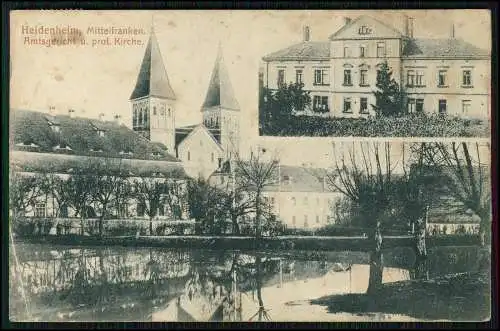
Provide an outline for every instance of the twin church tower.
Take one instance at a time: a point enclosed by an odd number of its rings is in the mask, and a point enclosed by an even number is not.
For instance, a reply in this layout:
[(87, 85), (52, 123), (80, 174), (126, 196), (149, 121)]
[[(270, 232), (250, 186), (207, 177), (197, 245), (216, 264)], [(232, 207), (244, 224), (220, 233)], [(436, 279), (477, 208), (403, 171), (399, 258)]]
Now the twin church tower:
[(133, 114), (132, 129), (152, 142), (164, 144), (169, 154), (175, 155), (182, 161), (187, 172), (194, 176), (208, 177), (212, 172), (219, 168), (223, 162), (232, 158), (239, 151), (240, 135), (240, 108), (234, 94), (227, 70), (224, 64), (221, 47), (219, 47), (217, 56), (204, 102), (201, 108), (203, 116), (203, 123), (182, 127), (176, 127), (176, 95), (170, 83), (154, 30), (152, 29), (146, 48), (135, 87), (130, 97)]

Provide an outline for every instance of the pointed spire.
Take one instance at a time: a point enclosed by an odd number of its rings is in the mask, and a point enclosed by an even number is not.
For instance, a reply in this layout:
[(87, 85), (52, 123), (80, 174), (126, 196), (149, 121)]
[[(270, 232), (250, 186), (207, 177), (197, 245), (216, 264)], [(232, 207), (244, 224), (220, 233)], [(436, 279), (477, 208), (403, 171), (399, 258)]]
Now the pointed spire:
[(140, 69), (135, 87), (131, 95), (130, 99), (135, 99), (147, 96), (154, 96), (174, 100), (176, 99), (175, 94), (170, 84), (166, 69), (165, 68), (156, 36), (154, 32), (154, 23), (152, 18), (151, 31), (150, 36), (146, 48)]
[(229, 77), (228, 73), (223, 60), (222, 44), (219, 42), (216, 60), (205, 99), (202, 108), (208, 108), (218, 106), (228, 109), (239, 110), (239, 105), (234, 95), (234, 92)]

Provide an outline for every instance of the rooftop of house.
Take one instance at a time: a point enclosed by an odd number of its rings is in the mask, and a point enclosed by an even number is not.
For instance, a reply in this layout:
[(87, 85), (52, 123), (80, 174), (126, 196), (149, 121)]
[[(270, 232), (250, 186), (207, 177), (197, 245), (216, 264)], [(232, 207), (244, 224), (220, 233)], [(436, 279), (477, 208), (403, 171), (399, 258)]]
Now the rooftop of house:
[(67, 115), (52, 115), (37, 111), (16, 109), (11, 111), (11, 129), (10, 142), (11, 150), (15, 150), (46, 153), (58, 153), (85, 156), (101, 156), (121, 158), (128, 158), (146, 160), (156, 160), (174, 162), (181, 162), (176, 158), (168, 153), (164, 145), (157, 143), (152, 143), (129, 128), (114, 121), (103, 121), (95, 119), (79, 117), (74, 117)]
[(412, 58), (427, 57), (433, 58), (438, 57), (443, 57), (447, 58), (452, 57), (488, 57), (490, 54), (485, 50), (477, 47), (461, 39), (457, 38), (453, 39), (449, 38), (450, 39), (410, 39), (403, 50), (403, 56)]
[(318, 60), (328, 60), (330, 57), (330, 43), (327, 41), (305, 41), (288, 47), (269, 54), (263, 57), (263, 61), (290, 60), (290, 61), (297, 60), (309, 61)]
[[(447, 58), (476, 57), (481, 58), (490, 56), (488, 51), (477, 47), (459, 38), (431, 39), (409, 38), (405, 36), (398, 30), (380, 21), (370, 17), (363, 15), (346, 24), (328, 38), (331, 40), (351, 26), (362, 20), (375, 24), (379, 24), (387, 28), (394, 36), (408, 40), (403, 52), (403, 57), (414, 58)], [(330, 48), (330, 41), (304, 41), (269, 54), (263, 57), (263, 61), (303, 61), (328, 60), (332, 54)]]

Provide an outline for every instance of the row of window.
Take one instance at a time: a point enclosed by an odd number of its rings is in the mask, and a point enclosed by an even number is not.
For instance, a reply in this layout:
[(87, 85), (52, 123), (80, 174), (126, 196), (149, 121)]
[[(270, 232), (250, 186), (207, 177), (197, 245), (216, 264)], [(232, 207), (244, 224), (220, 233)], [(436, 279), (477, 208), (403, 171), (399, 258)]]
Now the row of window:
[[(323, 69), (314, 69), (314, 80), (313, 84), (319, 86), (327, 86), (330, 84), (329, 79), (329, 71), (328, 67)], [(280, 86), (285, 85), (286, 81), (285, 69), (278, 69), (277, 81), (277, 85)], [(296, 69), (295, 74), (295, 83), (299, 84), (303, 84), (303, 69)]]
[[(135, 127), (139, 127), (148, 126), (149, 124), (149, 117), (148, 113), (149, 113), (146, 108), (138, 109), (133, 108), (133, 126)], [(171, 111), (170, 107), (166, 112), (163, 106), (160, 112), (160, 116), (161, 116), (165, 117), (165, 113), (169, 119), (171, 116)], [(157, 115), (157, 109), (155, 105), (153, 108), (153, 115)]]
[[(407, 70), (407, 87), (424, 87), (425, 85), (424, 79), (424, 75), (423, 71)], [(472, 70), (462, 70), (462, 74), (461, 85), (463, 87), (472, 87)], [(438, 74), (437, 85), (439, 87), (448, 87), (447, 70), (439, 70)]]
[[(309, 225), (308, 215), (304, 215), (304, 219), (303, 226), (307, 228)], [(319, 215), (315, 215), (315, 220), (316, 224), (320, 224), (321, 220), (321, 218)], [(294, 225), (294, 227), (297, 223), (297, 220), (295, 215), (293, 215), (292, 218), (292, 225)], [(329, 221), (329, 219), (330, 218), (326, 217), (327, 221)]]
[[(378, 42), (376, 47), (377, 53), (376, 51), (376, 56), (379, 58), (384, 58), (387, 56), (386, 47), (386, 43), (384, 42)], [(358, 57), (363, 58), (365, 58), (368, 54), (368, 46), (366, 45), (360, 45), (358, 49), (358, 54), (357, 52)], [(353, 48), (346, 46), (344, 48), (344, 58), (350, 58), (354, 57)]]
[[(417, 113), (424, 112), (424, 99), (409, 98), (407, 101), (407, 107), (408, 113)], [(438, 113), (443, 115), (447, 113), (447, 99), (438, 99)], [(470, 113), (472, 102), (471, 100), (461, 100), (462, 110), (462, 114), (466, 115)]]
[[(407, 70), (407, 87), (425, 87), (424, 76), (424, 72), (419, 70)], [(330, 85), (328, 69), (314, 69), (314, 85)], [(463, 70), (462, 72), (461, 87), (472, 87), (472, 70)], [(447, 70), (439, 70), (437, 84), (438, 87), (447, 87)], [(359, 86), (363, 86), (365, 87), (369, 86), (368, 79), (367, 80), (368, 73), (368, 69), (361, 69), (359, 72)], [(352, 71), (351, 69), (344, 69), (343, 86), (353, 86)], [(278, 86), (282, 85), (286, 82), (285, 71), (284, 69), (278, 69)], [(296, 72), (295, 83), (303, 83), (303, 69), (297, 69)], [(378, 77), (378, 70), (377, 75)]]

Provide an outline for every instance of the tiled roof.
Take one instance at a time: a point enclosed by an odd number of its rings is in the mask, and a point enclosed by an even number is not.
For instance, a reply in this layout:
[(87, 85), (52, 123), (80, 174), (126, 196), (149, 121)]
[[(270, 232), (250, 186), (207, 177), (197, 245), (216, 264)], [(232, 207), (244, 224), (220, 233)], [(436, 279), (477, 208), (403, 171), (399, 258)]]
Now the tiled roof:
[[(38, 152), (54, 153), (54, 146), (69, 146), (70, 151), (64, 151), (75, 155), (92, 156), (123, 157), (119, 152), (132, 152), (127, 158), (159, 160), (174, 162), (181, 162), (176, 158), (169, 154), (160, 145), (152, 143), (129, 128), (111, 121), (100, 121), (88, 118), (72, 117), (65, 115), (57, 115), (52, 117), (48, 114), (29, 110), (11, 110), (11, 126), (12, 130), (10, 140), (12, 150), (26, 150)], [(50, 128), (47, 118), (54, 118), (59, 124), (59, 133)], [(96, 126), (105, 132), (103, 136), (99, 136), (95, 131)], [(37, 148), (21, 146), (35, 144)]]
[(328, 60), (330, 57), (330, 44), (327, 40), (326, 42), (309, 41), (293, 45), (284, 49), (274, 52), (263, 57), (263, 61), (284, 60), (299, 60), (303, 61), (312, 60)]
[(238, 102), (235, 97), (231, 82), (230, 81), (228, 72), (223, 60), (221, 47), (219, 47), (218, 53), (210, 81), (205, 100), (203, 104), (202, 108), (208, 108), (218, 106), (227, 109), (236, 110), (240, 109)]
[(490, 54), (485, 50), (481, 49), (461, 39), (410, 39), (408, 42), (403, 51), (403, 56), (408, 58), (431, 57), (453, 58), (454, 57), (486, 57)]
[(155, 34), (152, 32), (149, 39), (140, 69), (135, 87), (131, 95), (130, 99), (135, 99), (147, 96), (155, 96), (175, 100), (176, 98), (175, 94), (170, 84), (167, 73), (162, 58), (158, 43)]

